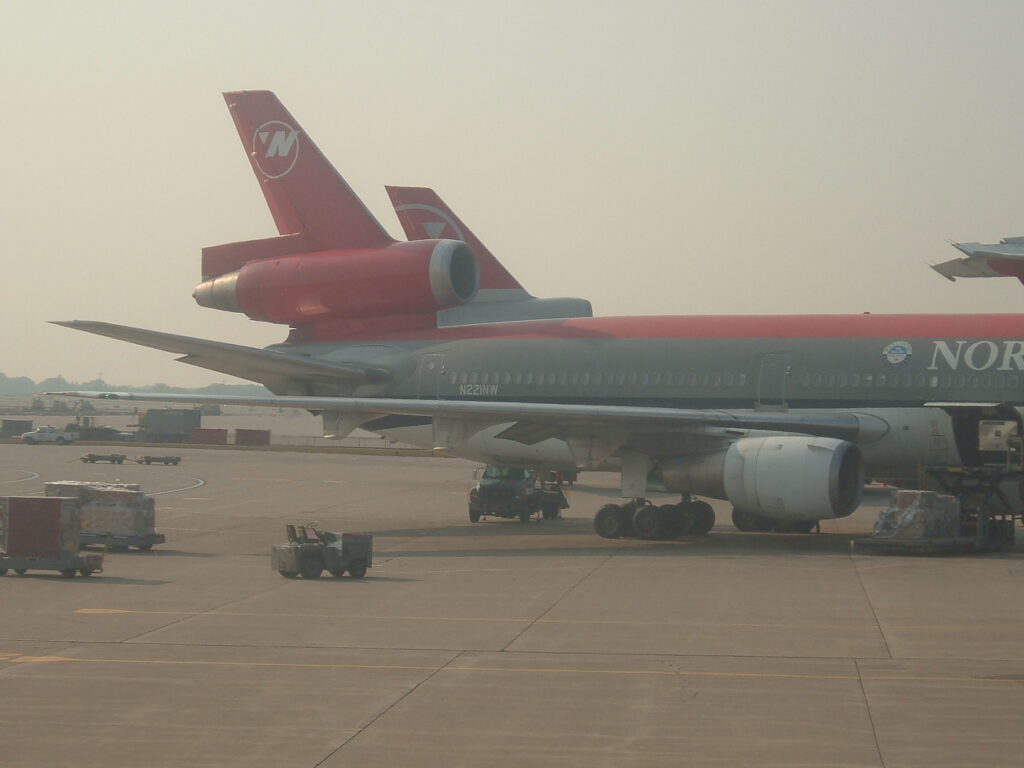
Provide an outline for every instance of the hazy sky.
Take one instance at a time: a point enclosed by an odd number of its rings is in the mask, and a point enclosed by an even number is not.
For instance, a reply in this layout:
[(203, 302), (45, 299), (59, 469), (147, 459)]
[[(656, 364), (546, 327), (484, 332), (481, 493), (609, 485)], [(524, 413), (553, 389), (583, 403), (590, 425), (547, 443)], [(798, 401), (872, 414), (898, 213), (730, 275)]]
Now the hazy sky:
[(946, 281), (925, 265), (956, 257), (947, 240), (992, 242), (1024, 232), (1024, 64), (1019, 54), (1024, 2), (654, 2), (466, 1), (29, 2), (10, 0), (0, 7), (1, 164), (0, 241), (3, 263), (0, 372), (39, 379), (59, 373), (72, 380), (194, 385), (235, 379), (174, 362), (172, 355), (45, 324), (52, 319), (101, 320), (257, 346), (282, 340), (287, 329), (195, 305), (201, 247), (277, 234), (220, 93), (242, 89), (273, 89), (393, 236), (403, 237), (383, 185), (432, 185), (535, 296), (586, 296), (598, 315), (1017, 311), (1024, 306), (1024, 287), (1013, 280)]

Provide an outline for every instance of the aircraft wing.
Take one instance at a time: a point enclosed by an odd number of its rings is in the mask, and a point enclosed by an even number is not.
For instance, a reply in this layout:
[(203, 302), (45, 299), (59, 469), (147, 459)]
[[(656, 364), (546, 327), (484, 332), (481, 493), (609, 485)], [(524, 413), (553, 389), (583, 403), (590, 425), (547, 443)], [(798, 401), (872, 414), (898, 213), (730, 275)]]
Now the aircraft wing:
[(829, 414), (813, 415), (783, 412), (733, 411), (544, 403), (339, 397), (276, 396), (265, 397), (159, 394), (83, 391), (46, 392), (45, 394), (93, 399), (128, 400), (170, 403), (212, 404), (281, 408), (299, 408), (327, 414), (344, 427), (337, 436), (343, 437), (362, 424), (384, 415), (430, 416), (436, 423), (460, 424), (471, 432), (497, 424), (512, 423), (500, 437), (530, 444), (552, 437), (568, 438), (581, 435), (618, 435), (628, 441), (630, 435), (660, 433), (710, 427), (729, 429), (776, 431), (852, 440), (868, 432), (877, 433), (888, 428), (879, 420), (856, 414)]
[(95, 321), (53, 321), (58, 325), (109, 337), (152, 348), (184, 355), (179, 361), (264, 384), (273, 389), (286, 390), (290, 382), (297, 379), (356, 383), (385, 381), (391, 372), (384, 368), (351, 363), (331, 363), (262, 349)]

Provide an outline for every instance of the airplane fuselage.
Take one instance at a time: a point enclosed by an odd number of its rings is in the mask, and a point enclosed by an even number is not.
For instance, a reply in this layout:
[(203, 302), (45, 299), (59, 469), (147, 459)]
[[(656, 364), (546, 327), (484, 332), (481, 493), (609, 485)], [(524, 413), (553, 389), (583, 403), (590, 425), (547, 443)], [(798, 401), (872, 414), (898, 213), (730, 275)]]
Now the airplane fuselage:
[[(870, 475), (895, 479), (913, 477), (923, 465), (963, 462), (951, 415), (927, 402), (1024, 404), (1024, 315), (922, 316), (848, 315), (844, 316), (793, 316), (580, 318), (456, 327), (345, 341), (281, 345), (276, 349), (323, 359), (358, 360), (391, 368), (392, 380), (343, 392), (313, 387), (320, 393), (381, 397), (804, 412), (860, 413), (882, 419), (889, 427), (860, 441)], [(492, 427), (479, 432), (458, 447), (461, 454), (492, 463), (567, 466), (574, 459), (562, 440), (547, 440), (530, 446), (495, 437), (502, 428)], [(432, 443), (428, 418), (390, 416), (368, 422), (364, 427), (417, 443)], [(685, 433), (663, 440), (651, 452), (666, 455), (686, 449)]]

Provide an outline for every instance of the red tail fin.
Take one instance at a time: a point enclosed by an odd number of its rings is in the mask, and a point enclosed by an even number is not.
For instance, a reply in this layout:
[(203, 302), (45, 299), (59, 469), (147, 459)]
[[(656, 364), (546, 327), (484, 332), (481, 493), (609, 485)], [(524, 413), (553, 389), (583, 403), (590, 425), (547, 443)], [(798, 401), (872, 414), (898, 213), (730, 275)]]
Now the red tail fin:
[(476, 256), (480, 270), (480, 291), (491, 289), (516, 289), (525, 292), (521, 285), (441, 199), (432, 189), (417, 187), (398, 187), (386, 186), (387, 191), (408, 239), (413, 240), (447, 238), (460, 240), (468, 244)]
[(279, 231), (283, 235), (301, 233), (311, 250), (374, 247), (395, 242), (387, 233), (272, 92), (266, 91), (225, 92), (224, 97)]

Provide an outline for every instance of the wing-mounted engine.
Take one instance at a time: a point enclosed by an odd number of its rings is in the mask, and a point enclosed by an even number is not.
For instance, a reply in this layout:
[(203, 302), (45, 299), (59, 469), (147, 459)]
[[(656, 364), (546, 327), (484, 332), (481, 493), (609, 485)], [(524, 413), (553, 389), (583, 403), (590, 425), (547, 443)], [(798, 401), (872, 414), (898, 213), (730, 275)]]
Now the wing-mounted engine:
[(704, 455), (674, 458), (661, 466), (666, 486), (674, 490), (729, 500), (738, 509), (780, 520), (811, 520), (844, 517), (852, 513), (860, 503), (864, 484), (863, 460), (860, 449), (852, 442), (837, 439), (796, 436), (741, 438), (724, 451)]
[(463, 304), (473, 299), (479, 287), (479, 272), (475, 257), (464, 242), (453, 240), (427, 240), (393, 244), (380, 248), (325, 251), (256, 258), (229, 272), (208, 279), (195, 288), (193, 296), (201, 306), (246, 314), (250, 319), (296, 326), (307, 326), (326, 322), (394, 316), (413, 317), (436, 316), (436, 312)]

